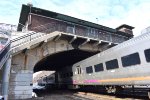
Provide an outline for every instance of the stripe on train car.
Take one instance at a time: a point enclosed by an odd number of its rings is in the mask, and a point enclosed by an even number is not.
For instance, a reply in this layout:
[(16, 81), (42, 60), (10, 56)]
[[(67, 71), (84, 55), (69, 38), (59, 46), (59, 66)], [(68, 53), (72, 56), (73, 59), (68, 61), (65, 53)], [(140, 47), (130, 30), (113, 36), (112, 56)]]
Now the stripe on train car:
[(100, 82), (112, 82), (125, 81), (139, 81), (146, 80), (150, 80), (150, 76), (146, 76), (144, 77), (138, 77), (126, 78), (122, 78), (112, 79), (98, 80)]
[(84, 80), (84, 83), (95, 83), (99, 82), (99, 80)]
[(98, 80), (84, 80), (84, 83), (98, 83), (101, 82), (99, 83), (108, 82), (113, 82), (126, 81), (139, 81), (146, 80), (150, 80), (150, 76), (147, 76), (143, 77), (139, 77), (125, 78), (120, 78), (112, 79)]

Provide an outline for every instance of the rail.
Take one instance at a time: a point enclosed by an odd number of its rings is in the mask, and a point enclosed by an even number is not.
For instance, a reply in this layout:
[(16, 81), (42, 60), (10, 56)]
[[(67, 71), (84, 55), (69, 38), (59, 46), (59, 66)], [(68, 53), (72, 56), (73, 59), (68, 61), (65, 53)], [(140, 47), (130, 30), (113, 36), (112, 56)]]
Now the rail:
[(40, 33), (32, 32), (27, 34), (14, 39), (11, 41), (11, 48), (13, 48), (23, 44), (31, 41), (42, 36), (46, 35), (46, 33)]
[(5, 63), (9, 57), (10, 53), (10, 40), (8, 40), (5, 46), (0, 52), (0, 70)]
[(8, 58), (10, 54), (10, 47), (11, 49), (23, 44), (31, 41), (35, 39), (44, 35), (46, 35), (46, 33), (40, 33), (32, 32), (30, 33), (29, 33), (25, 35), (21, 36), (10, 41), (11, 40), (8, 40), (5, 46), (0, 52), (0, 69), (1, 69), (3, 65), (4, 65)]

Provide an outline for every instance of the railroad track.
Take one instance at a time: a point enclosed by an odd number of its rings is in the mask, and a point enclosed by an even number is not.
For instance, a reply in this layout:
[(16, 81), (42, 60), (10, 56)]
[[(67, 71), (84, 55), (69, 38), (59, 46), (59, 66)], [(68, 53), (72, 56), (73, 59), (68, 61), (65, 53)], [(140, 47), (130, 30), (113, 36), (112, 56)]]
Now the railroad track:
[(41, 93), (40, 97), (29, 99), (27, 100), (146, 100), (144, 99), (137, 99), (129, 97), (119, 96), (120, 97), (113, 95), (99, 94), (95, 93), (85, 92), (72, 91), (66, 90), (52, 90), (54, 91), (46, 92)]
[(123, 97), (124, 98), (120, 97), (117, 97), (113, 95), (100, 94), (94, 93), (78, 92), (76, 95), (83, 97), (81, 96), (85, 97), (85, 95), (87, 99), (88, 98), (92, 100), (141, 100), (143, 99), (138, 99)]

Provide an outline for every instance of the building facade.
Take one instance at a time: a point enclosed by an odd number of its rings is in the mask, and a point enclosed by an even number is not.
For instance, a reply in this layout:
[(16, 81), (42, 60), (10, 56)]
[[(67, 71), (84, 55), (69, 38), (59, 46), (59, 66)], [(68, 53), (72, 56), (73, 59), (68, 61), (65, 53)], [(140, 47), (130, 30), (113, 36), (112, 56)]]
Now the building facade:
[(108, 41), (110, 41), (114, 43), (120, 43), (133, 37), (133, 34), (132, 29), (134, 28), (128, 25), (122, 25), (115, 29), (110, 28), (105, 26), (100, 25), (87, 21), (69, 16), (46, 10), (34, 7), (33, 7), (30, 5), (23, 5), (22, 8), (21, 15), (20, 13), (20, 18), (17, 31), (26, 31), (26, 30), (38, 32), (50, 33), (56, 31), (64, 32), (66, 33), (70, 33), (82, 36), (94, 38), (103, 40)]

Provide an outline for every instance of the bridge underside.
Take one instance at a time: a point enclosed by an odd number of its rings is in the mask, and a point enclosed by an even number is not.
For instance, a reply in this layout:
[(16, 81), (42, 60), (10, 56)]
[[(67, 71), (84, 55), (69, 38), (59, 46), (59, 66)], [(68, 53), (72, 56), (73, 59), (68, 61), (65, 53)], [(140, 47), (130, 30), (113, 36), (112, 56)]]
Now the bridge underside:
[(37, 72), (43, 70), (61, 70), (63, 67), (72, 65), (73, 64), (84, 59), (93, 55), (97, 53), (99, 52), (97, 52), (85, 51), (77, 49), (73, 49), (73, 50), (66, 51), (50, 55), (44, 58), (36, 64), (34, 68), (34, 72)]

